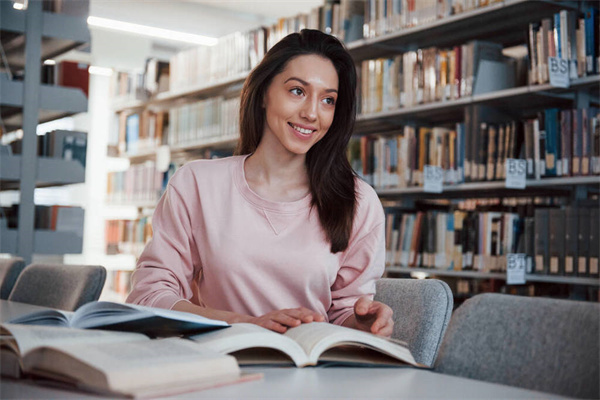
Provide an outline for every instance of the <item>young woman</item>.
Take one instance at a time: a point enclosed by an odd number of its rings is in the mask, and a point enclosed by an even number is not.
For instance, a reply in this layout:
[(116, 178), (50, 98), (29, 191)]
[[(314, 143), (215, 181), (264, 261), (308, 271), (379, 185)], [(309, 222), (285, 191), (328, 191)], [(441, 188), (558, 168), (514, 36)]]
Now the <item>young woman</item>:
[(393, 328), (392, 311), (388, 306), (372, 300), (376, 281), (381, 277), (384, 267), (384, 216), (381, 204), (373, 189), (355, 176), (346, 157), (346, 147), (352, 133), (356, 110), (356, 73), (353, 61), (337, 38), (314, 30), (304, 30), (286, 37), (273, 47), (246, 80), (241, 97), (240, 125), (241, 141), (236, 156), (218, 160), (200, 160), (187, 163), (173, 176), (153, 215), (153, 238), (141, 255), (133, 277), (133, 289), (128, 298), (133, 303), (190, 312), (232, 323), (251, 322), (281, 333), (302, 323), (322, 320), (390, 337)]

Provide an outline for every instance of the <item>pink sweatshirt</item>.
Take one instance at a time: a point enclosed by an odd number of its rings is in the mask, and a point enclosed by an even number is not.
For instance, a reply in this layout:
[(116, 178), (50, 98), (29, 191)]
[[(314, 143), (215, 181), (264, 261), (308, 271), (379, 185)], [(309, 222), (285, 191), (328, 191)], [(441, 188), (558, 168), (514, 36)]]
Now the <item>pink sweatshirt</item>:
[(311, 196), (292, 202), (273, 202), (260, 197), (250, 189), (244, 174), (244, 161), (247, 155), (215, 160), (200, 160), (187, 163), (172, 177), (165, 193), (159, 202), (153, 216), (153, 237), (141, 255), (133, 276), (133, 287), (127, 302), (169, 309), (180, 300), (217, 309), (255, 316), (259, 316), (274, 310), (304, 306), (325, 316), (328, 321), (340, 324), (353, 313), (353, 305), (360, 296), (375, 294), (375, 281), (383, 275), (385, 255), (384, 232), (384, 213), (377, 195), (369, 185), (357, 179), (358, 206), (348, 249), (333, 255), (315, 211), (310, 209)]

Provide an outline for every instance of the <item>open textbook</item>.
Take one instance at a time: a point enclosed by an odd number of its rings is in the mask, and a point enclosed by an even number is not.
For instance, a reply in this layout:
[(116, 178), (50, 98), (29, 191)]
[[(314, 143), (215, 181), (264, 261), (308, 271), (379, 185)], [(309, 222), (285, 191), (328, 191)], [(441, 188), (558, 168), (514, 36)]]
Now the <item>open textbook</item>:
[(150, 336), (168, 336), (203, 332), (229, 326), (227, 322), (210, 319), (190, 313), (142, 306), (101, 301), (87, 303), (74, 312), (70, 312), (58, 310), (44, 310), (22, 315), (8, 322), (19, 324), (58, 326), (85, 329), (97, 329), (125, 331), (143, 333)]
[(151, 339), (142, 334), (96, 330), (64, 329), (55, 327), (3, 324), (0, 328), (0, 372), (5, 376), (17, 378), (23, 375), (47, 379), (88, 391), (132, 397), (157, 397), (204, 389), (258, 378), (257, 374), (242, 376), (235, 358), (181, 338)]
[(419, 366), (404, 343), (353, 329), (326, 323), (313, 322), (288, 329), (285, 334), (276, 333), (256, 325), (243, 323), (233, 324), (227, 329), (190, 336), (191, 340), (224, 354), (234, 355), (240, 364), (275, 364), (283, 362), (292, 362), (299, 367), (315, 365), (319, 363), (353, 364), (358, 365), (406, 365)]

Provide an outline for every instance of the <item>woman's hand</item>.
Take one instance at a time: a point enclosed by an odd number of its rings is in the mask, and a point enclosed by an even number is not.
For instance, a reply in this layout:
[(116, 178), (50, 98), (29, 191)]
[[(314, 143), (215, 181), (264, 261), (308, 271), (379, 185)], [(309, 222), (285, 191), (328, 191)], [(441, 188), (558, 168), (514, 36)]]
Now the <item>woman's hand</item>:
[(261, 326), (279, 333), (285, 333), (289, 328), (298, 326), (303, 323), (318, 322), (322, 322), (325, 320), (323, 316), (304, 307), (298, 307), (300, 308), (278, 310), (270, 312), (258, 317), (250, 317), (248, 322)]
[(393, 331), (394, 322), (392, 318), (393, 312), (390, 307), (380, 302), (370, 300), (368, 297), (364, 296), (357, 300), (354, 306), (354, 315), (346, 320), (343, 325), (351, 327), (385, 337), (390, 337)]

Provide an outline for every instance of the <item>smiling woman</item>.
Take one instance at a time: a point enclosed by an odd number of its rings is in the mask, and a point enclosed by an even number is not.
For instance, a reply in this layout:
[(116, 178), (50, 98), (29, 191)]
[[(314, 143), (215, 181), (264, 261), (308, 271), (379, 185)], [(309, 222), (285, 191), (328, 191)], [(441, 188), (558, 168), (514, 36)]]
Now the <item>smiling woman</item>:
[(154, 236), (140, 257), (133, 279), (133, 290), (127, 301), (141, 304), (191, 312), (232, 323), (251, 322), (281, 333), (304, 322), (325, 321), (388, 336), (393, 332), (392, 311), (388, 306), (373, 300), (376, 281), (384, 271), (384, 218), (381, 203), (371, 187), (356, 177), (346, 157), (346, 147), (351, 136), (356, 112), (356, 73), (353, 61), (343, 46), (335, 37), (313, 30), (304, 30), (286, 37), (272, 48), (248, 77), (242, 90), (240, 116), (240, 141), (236, 156), (218, 160), (199, 160), (186, 164), (171, 179), (153, 217)]

